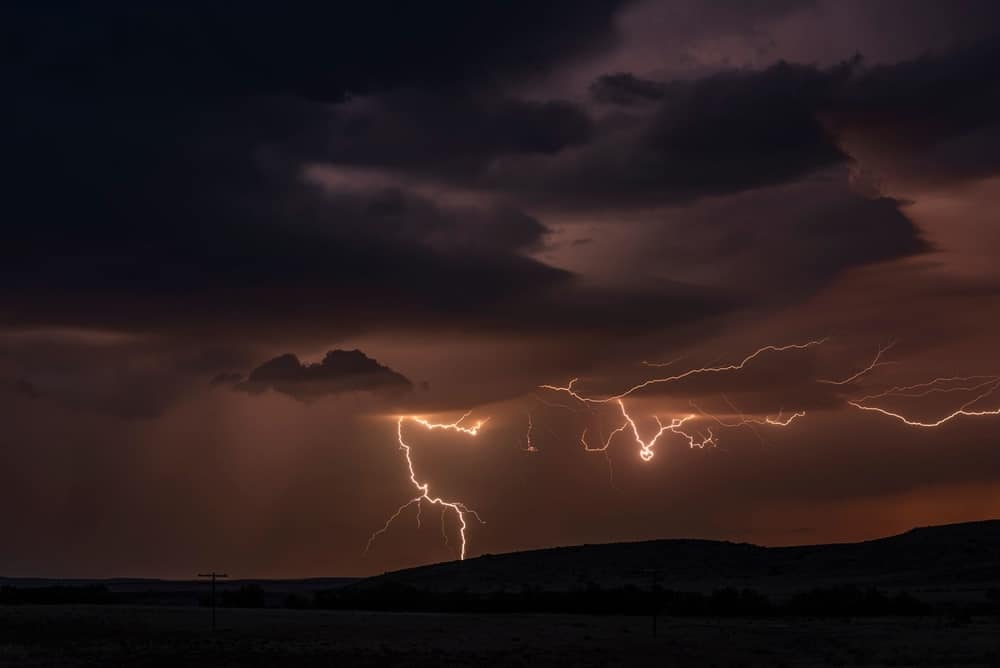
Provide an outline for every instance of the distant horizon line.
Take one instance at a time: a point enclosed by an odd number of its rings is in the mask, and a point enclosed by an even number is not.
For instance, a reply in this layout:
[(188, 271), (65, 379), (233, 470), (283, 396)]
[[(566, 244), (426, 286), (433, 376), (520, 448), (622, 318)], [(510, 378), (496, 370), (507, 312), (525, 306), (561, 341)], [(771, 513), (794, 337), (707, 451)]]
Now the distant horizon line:
[[(466, 563), (483, 558), (492, 558), (500, 556), (579, 548), (662, 542), (684, 542), (693, 541), (711, 543), (749, 545), (763, 549), (774, 550), (858, 544), (890, 539), (921, 530), (946, 528), (980, 524), (1000, 523), (1000, 517), (986, 519), (914, 526), (902, 531), (866, 539), (783, 545), (765, 545), (741, 540), (686, 537), (680, 537), (570, 544), (495, 553), (486, 552), (467, 558)], [(189, 583), (201, 586), (205, 584), (205, 580), (199, 580), (194, 573), (191, 577), (119, 576), (87, 577), (83, 576), (66, 576), (8, 575), (0, 574), (0, 586), (13, 581), (34, 581), (60, 583), (71, 583), (134, 582)], [(296, 577), (232, 577), (219, 581), (219, 586), (258, 582), (311, 582), (328, 580), (345, 580), (358, 581), (390, 574), (437, 566), (448, 563), (460, 563), (457, 559), (410, 566), (369, 575), (320, 575)]]

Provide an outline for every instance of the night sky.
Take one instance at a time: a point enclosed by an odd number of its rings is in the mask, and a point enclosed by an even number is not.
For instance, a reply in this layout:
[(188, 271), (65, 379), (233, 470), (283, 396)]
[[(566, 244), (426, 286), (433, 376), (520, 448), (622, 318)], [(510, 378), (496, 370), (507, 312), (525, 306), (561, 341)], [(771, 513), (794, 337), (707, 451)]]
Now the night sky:
[[(120, 2), (12, 2), (0, 10), (3, 194), (0, 200), (0, 524), (4, 530), (0, 575), (189, 577), (211, 567), (244, 577), (362, 575), (458, 557), (464, 516), (468, 556), (550, 546), (670, 537), (700, 537), (781, 545), (867, 539), (922, 525), (1000, 517), (1000, 362), (996, 350), (1000, 315), (1000, 4), (986, 1), (860, 0), (267, 3)], [(365, 549), (371, 535), (420, 492), (409, 478), (406, 455), (431, 495), (458, 506), (413, 502)]]

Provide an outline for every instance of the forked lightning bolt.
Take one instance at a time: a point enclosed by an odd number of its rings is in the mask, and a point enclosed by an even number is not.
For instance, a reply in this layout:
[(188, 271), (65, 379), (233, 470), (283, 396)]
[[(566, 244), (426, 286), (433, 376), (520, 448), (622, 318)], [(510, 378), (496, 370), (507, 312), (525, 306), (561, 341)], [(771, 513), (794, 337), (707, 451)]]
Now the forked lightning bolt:
[(714, 444), (714, 438), (709, 428), (707, 435), (699, 440), (694, 436), (680, 429), (683, 425), (696, 417), (692, 414), (672, 418), (669, 424), (664, 424), (658, 416), (653, 416), (658, 426), (658, 431), (647, 442), (642, 439), (634, 419), (629, 414), (622, 399), (618, 399), (617, 402), (625, 422), (620, 428), (615, 431), (605, 444), (604, 449), (608, 447), (612, 438), (617, 434), (622, 432), (626, 427), (630, 428), (636, 443), (640, 446), (639, 455), (642, 460), (648, 462), (654, 457), (653, 447), (661, 436), (667, 432), (679, 435), (686, 439), (690, 448), (704, 448)]
[[(765, 415), (761, 417), (753, 416), (747, 416), (742, 413), (737, 411), (739, 419), (735, 421), (727, 421), (714, 414), (705, 411), (699, 407), (693, 401), (691, 405), (703, 415), (713, 420), (723, 427), (732, 428), (736, 428), (753, 425), (786, 427), (797, 419), (806, 416), (805, 411), (796, 411), (785, 415), (784, 410), (779, 410), (778, 414), (774, 416)], [(731, 407), (736, 408), (730, 403)]]
[(916, 398), (923, 397), (936, 393), (950, 393), (980, 390), (1000, 380), (1000, 376), (994, 376), (979, 375), (977, 376), (967, 376), (943, 377), (922, 383), (905, 386), (896, 386), (880, 392), (864, 396), (854, 400), (861, 403), (874, 399), (889, 397), (899, 397)]
[(894, 363), (882, 361), (882, 356), (896, 345), (896, 341), (891, 341), (890, 343), (879, 348), (873, 360), (865, 367), (853, 374), (843, 379), (838, 380), (828, 379), (820, 379), (816, 381), (821, 384), (836, 385), (847, 385), (858, 380), (880, 366)]
[[(861, 410), (875, 412), (896, 419), (909, 426), (924, 428), (934, 428), (939, 427), (959, 417), (1000, 416), (1000, 408), (972, 408), (979, 402), (992, 396), (1000, 387), (1000, 378), (995, 377), (991, 380), (971, 386), (960, 386), (940, 388), (937, 384), (952, 380), (964, 380), (977, 377), (967, 377), (966, 379), (940, 378), (929, 382), (903, 388), (898, 388), (875, 395), (870, 395), (859, 400), (849, 400), (848, 404)], [(883, 398), (897, 396), (925, 396), (933, 392), (975, 391), (983, 390), (953, 411), (935, 420), (924, 420), (908, 417), (902, 413), (864, 403), (873, 398)], [(920, 392), (913, 394), (915, 388), (920, 388)]]
[(433, 423), (419, 416), (402, 416), (397, 419), (397, 438), (400, 450), (403, 451), (408, 470), (410, 481), (419, 494), (402, 505), (388, 518), (383, 527), (374, 532), (370, 537), (365, 549), (366, 554), (376, 538), (387, 531), (394, 520), (398, 518), (403, 511), (415, 503), (418, 512), (417, 519), (419, 527), (421, 504), (425, 501), (433, 505), (442, 506), (442, 533), (448, 543), (443, 524), (445, 515), (449, 510), (455, 514), (459, 524), (460, 551), (459, 558), (463, 561), (466, 555), (467, 541), (466, 535), (467, 525), (466, 514), (470, 515), (481, 523), (485, 523), (474, 510), (469, 509), (464, 503), (457, 501), (448, 501), (439, 496), (431, 496), (429, 483), (418, 481), (411, 454), (411, 446), (406, 443), (403, 434), (403, 422), (410, 421), (423, 427), (428, 430), (444, 430), (457, 432), (476, 437), (488, 419), (480, 420), (469, 426), (463, 426), (462, 422), (470, 415), (468, 411), (454, 423)]
[[(663, 434), (669, 432), (682, 437), (690, 448), (704, 449), (718, 444), (710, 428), (706, 429), (705, 434), (696, 436), (682, 426), (698, 418), (697, 414), (692, 413), (674, 417), (665, 425), (658, 416), (653, 416), (659, 430), (648, 440), (643, 440), (634, 419), (630, 415), (624, 403), (625, 398), (644, 388), (654, 385), (675, 382), (700, 374), (732, 372), (742, 370), (752, 361), (764, 353), (806, 349), (823, 344), (827, 339), (823, 338), (798, 344), (768, 345), (757, 349), (738, 362), (721, 366), (709, 366), (696, 368), (674, 375), (652, 378), (635, 385), (618, 394), (601, 397), (588, 396), (575, 391), (574, 386), (579, 381), (575, 377), (566, 386), (540, 385), (542, 389), (565, 393), (585, 405), (616, 403), (624, 419), (622, 425), (613, 431), (601, 446), (593, 446), (587, 441), (585, 428), (581, 435), (581, 443), (587, 452), (606, 452), (617, 435), (630, 430), (635, 442), (639, 447), (638, 456), (646, 463), (654, 458), (653, 447)], [(746, 418), (742, 416), (739, 423), (727, 423), (698, 409), (704, 415), (714, 420), (723, 426), (732, 427), (755, 424), (785, 427), (798, 418), (805, 415), (805, 411), (796, 411), (785, 417), (781, 412), (776, 417)], [(649, 367), (670, 366), (683, 358), (678, 358), (666, 363), (652, 363), (644, 361), (643, 365)], [(879, 352), (868, 370), (878, 365), (882, 355), (888, 347)], [(862, 371), (854, 376), (859, 377), (868, 371)]]
[[(673, 415), (667, 422), (658, 415), (650, 415), (657, 429), (644, 439), (639, 424), (626, 405), (625, 399), (647, 387), (677, 382), (697, 375), (737, 372), (764, 354), (807, 349), (822, 345), (827, 339), (823, 338), (795, 344), (762, 346), (736, 363), (694, 368), (673, 375), (653, 377), (631, 386), (618, 393), (601, 396), (586, 394), (575, 389), (579, 379), (575, 378), (565, 385), (540, 385), (542, 389), (565, 394), (577, 402), (573, 406), (551, 402), (536, 396), (536, 400), (549, 407), (569, 410), (586, 416), (604, 405), (613, 404), (620, 415), (621, 423), (599, 444), (588, 441), (586, 427), (581, 433), (580, 442), (586, 452), (601, 452), (607, 458), (611, 483), (614, 487), (614, 471), (609, 454), (611, 444), (624, 433), (638, 446), (638, 457), (645, 463), (655, 457), (655, 446), (667, 434), (678, 436), (691, 448), (706, 448), (718, 445), (715, 434), (707, 427), (701, 432), (692, 428), (696, 420), (709, 420), (724, 428), (747, 427), (760, 437), (756, 427), (786, 427), (806, 416), (805, 410), (779, 411), (775, 414), (745, 415), (722, 393), (721, 398), (729, 405), (736, 417), (713, 415), (690, 402), (694, 412)], [(908, 426), (920, 428), (937, 428), (960, 417), (1000, 416), (1000, 407), (982, 406), (986, 401), (1000, 394), (1000, 375), (948, 376), (909, 385), (898, 385), (861, 395), (857, 388), (881, 367), (898, 363), (883, 359), (896, 343), (880, 346), (869, 363), (842, 377), (815, 379), (818, 385), (835, 387), (842, 405), (892, 418)], [(441, 424), (416, 415), (397, 417), (397, 441), (406, 463), (410, 481), (418, 494), (399, 507), (369, 539), (365, 552), (409, 506), (416, 506), (418, 526), (423, 502), (441, 507), (442, 534), (447, 545), (446, 517), (450, 512), (458, 520), (459, 559), (466, 557), (468, 515), (482, 523), (482, 519), (462, 502), (430, 494), (430, 484), (419, 479), (415, 470), (410, 447), (404, 437), (404, 423), (419, 425), (428, 431), (441, 430), (477, 437), (487, 419), (465, 425), (469, 412), (454, 422)], [(937, 418), (917, 418), (898, 409), (887, 408), (885, 402), (965, 392), (964, 401), (957, 408)], [(533, 441), (534, 421), (529, 411), (522, 450), (538, 453)], [(665, 363), (642, 362), (645, 367), (659, 368), (674, 365), (682, 357)]]

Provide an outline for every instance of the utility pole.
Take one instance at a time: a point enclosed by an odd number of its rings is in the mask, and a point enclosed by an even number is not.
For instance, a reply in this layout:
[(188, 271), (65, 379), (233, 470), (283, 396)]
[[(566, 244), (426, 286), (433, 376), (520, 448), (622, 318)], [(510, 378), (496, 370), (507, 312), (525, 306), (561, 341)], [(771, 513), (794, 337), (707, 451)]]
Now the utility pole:
[(210, 573), (199, 573), (198, 578), (211, 578), (211, 597), (212, 619), (212, 631), (216, 632), (216, 580), (219, 578), (226, 578), (229, 576), (224, 573), (218, 573), (214, 571)]

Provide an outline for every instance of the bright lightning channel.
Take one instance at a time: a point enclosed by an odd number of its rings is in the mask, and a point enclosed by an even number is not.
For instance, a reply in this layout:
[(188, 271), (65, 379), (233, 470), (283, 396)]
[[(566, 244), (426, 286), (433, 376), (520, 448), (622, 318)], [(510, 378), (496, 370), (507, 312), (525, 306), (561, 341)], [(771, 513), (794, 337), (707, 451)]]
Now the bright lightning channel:
[(583, 395), (572, 389), (579, 379), (574, 377), (566, 386), (540, 385), (541, 388), (568, 394), (579, 401), (586, 403), (607, 403), (625, 398), (640, 390), (653, 385), (675, 382), (696, 375), (708, 373), (717, 373), (742, 370), (747, 364), (762, 354), (768, 352), (783, 352), (791, 350), (803, 350), (825, 343), (828, 339), (824, 338), (800, 344), (790, 344), (781, 346), (771, 345), (763, 346), (747, 356), (738, 363), (721, 366), (695, 368), (676, 375), (649, 379), (631, 387), (618, 394), (604, 397), (594, 397)]
[(482, 524), (486, 524), (474, 510), (469, 509), (463, 502), (446, 500), (439, 496), (431, 496), (429, 483), (418, 481), (411, 454), (411, 446), (404, 440), (403, 425), (407, 420), (428, 430), (446, 430), (465, 434), (473, 437), (477, 436), (488, 418), (476, 422), (469, 426), (462, 426), (463, 421), (471, 414), (468, 412), (453, 423), (434, 423), (418, 416), (402, 416), (397, 418), (397, 438), (400, 450), (403, 451), (408, 470), (410, 481), (419, 494), (400, 506), (387, 520), (383, 526), (371, 535), (365, 549), (365, 554), (369, 551), (376, 538), (385, 533), (402, 512), (412, 505), (417, 505), (417, 519), (419, 527), (421, 504), (425, 501), (433, 505), (442, 506), (442, 534), (447, 538), (443, 525), (445, 514), (450, 511), (454, 514), (458, 521), (459, 527), (458, 533), (460, 541), (459, 559), (464, 560), (467, 548), (467, 540), (466, 531), (468, 527), (466, 515), (470, 515)]

